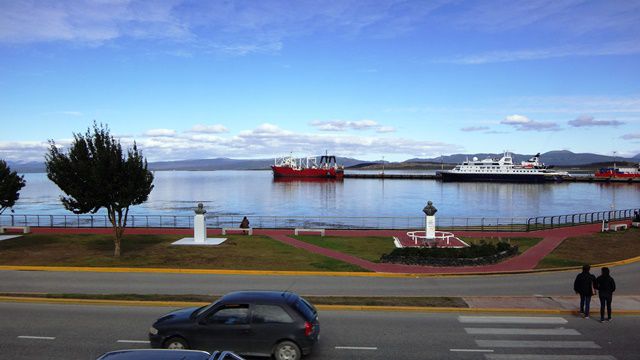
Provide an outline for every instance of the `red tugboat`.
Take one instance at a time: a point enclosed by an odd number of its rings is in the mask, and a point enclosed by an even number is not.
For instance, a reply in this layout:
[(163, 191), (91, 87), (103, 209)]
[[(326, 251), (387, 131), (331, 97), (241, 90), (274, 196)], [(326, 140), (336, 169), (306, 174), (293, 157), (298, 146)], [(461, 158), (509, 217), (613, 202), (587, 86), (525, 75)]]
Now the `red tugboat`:
[(614, 162), (614, 166), (610, 168), (602, 168), (595, 172), (595, 177), (600, 178), (625, 178), (627, 179), (640, 178), (640, 164), (636, 167), (626, 167), (624, 168), (620, 167), (616, 167)]
[(272, 168), (274, 178), (321, 178), (342, 180), (344, 173), (344, 167), (337, 164), (335, 155), (322, 155), (319, 162), (316, 161), (316, 157), (309, 157), (301, 159), (296, 159), (291, 156), (276, 159)]

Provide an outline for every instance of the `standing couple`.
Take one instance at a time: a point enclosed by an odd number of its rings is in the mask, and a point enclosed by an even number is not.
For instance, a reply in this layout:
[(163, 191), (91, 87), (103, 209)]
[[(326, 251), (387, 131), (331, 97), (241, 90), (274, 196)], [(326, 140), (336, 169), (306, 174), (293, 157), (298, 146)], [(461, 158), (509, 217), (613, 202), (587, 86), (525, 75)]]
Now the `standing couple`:
[[(615, 281), (610, 275), (609, 268), (605, 267), (601, 268), (601, 275), (597, 278), (591, 274), (589, 265), (584, 265), (581, 273), (577, 275), (574, 284), (574, 291), (580, 295), (580, 312), (584, 318), (589, 318), (590, 305), (591, 297), (598, 292), (600, 303), (600, 322), (611, 321), (611, 309), (612, 295), (616, 288)], [(604, 317), (605, 304), (607, 311), (607, 318)]]

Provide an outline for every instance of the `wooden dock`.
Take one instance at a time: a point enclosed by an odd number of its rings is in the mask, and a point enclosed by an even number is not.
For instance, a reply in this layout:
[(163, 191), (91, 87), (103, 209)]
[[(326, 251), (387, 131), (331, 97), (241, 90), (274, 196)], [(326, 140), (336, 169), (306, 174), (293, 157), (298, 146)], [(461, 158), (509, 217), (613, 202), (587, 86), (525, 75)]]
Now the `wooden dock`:
[[(372, 174), (363, 174), (345, 173), (343, 178), (360, 179), (381, 179), (422, 180), (440, 180), (440, 177), (434, 174), (384, 174), (380, 173)], [(594, 176), (573, 176), (562, 179), (562, 182), (574, 182), (605, 183), (627, 183), (640, 184), (640, 178), (597, 178)], [(552, 179), (550, 182), (554, 182)]]

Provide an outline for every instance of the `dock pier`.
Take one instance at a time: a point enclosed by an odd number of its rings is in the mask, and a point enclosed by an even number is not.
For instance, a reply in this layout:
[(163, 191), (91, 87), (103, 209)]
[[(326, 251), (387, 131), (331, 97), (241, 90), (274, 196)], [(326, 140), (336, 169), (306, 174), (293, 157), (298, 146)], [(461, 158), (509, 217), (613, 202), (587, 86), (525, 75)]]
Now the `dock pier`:
[[(360, 179), (380, 179), (423, 180), (438, 180), (441, 178), (434, 174), (385, 174), (381, 173), (371, 174), (363, 174), (345, 173), (343, 178)], [(561, 182), (574, 182), (605, 183), (627, 183), (640, 184), (640, 178), (604, 178), (592, 176), (573, 176), (564, 178)], [(549, 181), (553, 183), (553, 180)]]

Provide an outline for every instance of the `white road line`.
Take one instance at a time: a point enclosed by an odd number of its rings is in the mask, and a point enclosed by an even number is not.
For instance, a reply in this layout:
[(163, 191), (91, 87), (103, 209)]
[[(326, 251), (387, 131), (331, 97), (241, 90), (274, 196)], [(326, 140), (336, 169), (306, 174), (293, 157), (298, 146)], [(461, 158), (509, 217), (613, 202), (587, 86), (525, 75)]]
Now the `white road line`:
[(549, 329), (521, 328), (465, 328), (466, 334), (483, 335), (581, 335), (577, 330), (561, 328)]
[(45, 340), (53, 340), (57, 339), (55, 337), (37, 336), (19, 336), (16, 338), (23, 339), (28, 339)]
[(139, 340), (117, 340), (117, 343), (134, 343), (145, 344), (149, 344), (150, 342), (151, 341)]
[(494, 352), (494, 350), (490, 349), (450, 349), (451, 352), (482, 352), (487, 353)]
[(480, 347), (488, 347), (492, 348), (495, 347), (530, 348), (573, 348), (596, 349), (601, 347), (592, 341), (534, 341), (512, 340), (475, 340), (477, 345)]
[(559, 317), (523, 317), (501, 316), (458, 316), (459, 322), (464, 323), (489, 323), (512, 324), (566, 324), (568, 321), (563, 318)]
[(485, 354), (485, 358), (488, 360), (616, 360), (616, 358), (612, 356), (608, 355), (550, 355), (542, 354), (544, 355), (521, 354)]
[(335, 349), (340, 350), (376, 350), (379, 348), (375, 347), (365, 347), (347, 346), (335, 346)]

